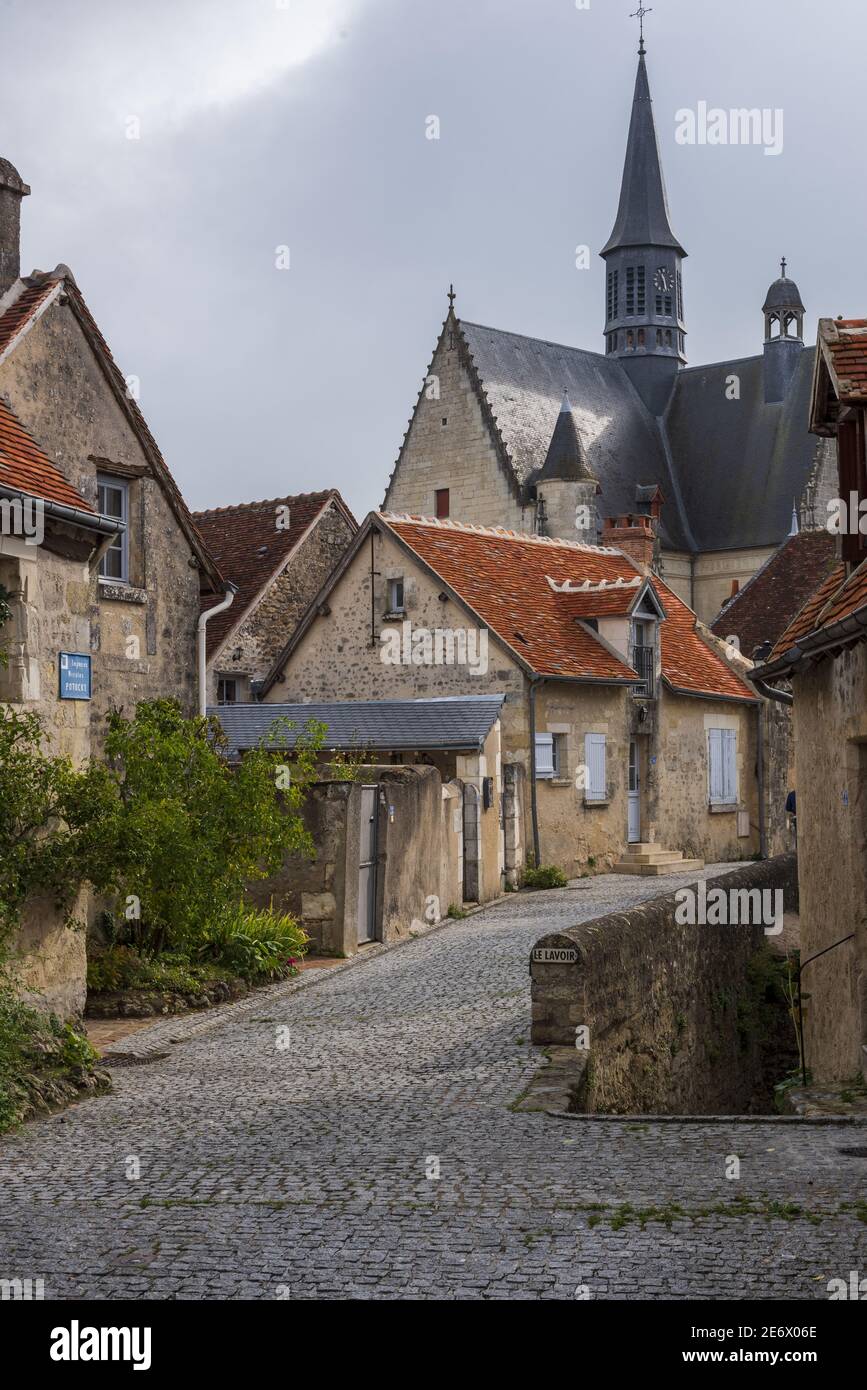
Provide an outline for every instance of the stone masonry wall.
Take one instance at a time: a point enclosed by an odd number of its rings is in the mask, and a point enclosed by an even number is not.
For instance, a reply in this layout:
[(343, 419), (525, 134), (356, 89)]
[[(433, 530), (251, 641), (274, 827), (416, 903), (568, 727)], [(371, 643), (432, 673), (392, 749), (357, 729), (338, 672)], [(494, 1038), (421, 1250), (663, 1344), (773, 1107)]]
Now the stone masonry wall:
[(291, 636), (305, 611), (343, 555), (353, 536), (353, 529), (342, 511), (332, 503), (300, 546), (294, 556), (272, 583), (259, 602), (237, 629), (231, 632), (210, 660), (208, 675), (209, 703), (215, 704), (218, 676), (241, 674), (254, 681), (265, 679), (282, 648)]
[[(621, 913), (597, 919), (540, 939), (535, 948), (570, 949), (578, 955), (574, 963), (531, 963), (533, 1044), (575, 1046), (578, 1025), (589, 1028), (591, 1091), (589, 1108), (620, 1113), (739, 1113), (749, 1105), (762, 1076), (762, 1039), (751, 1032), (751, 1021), (757, 1001), (750, 969), (766, 943), (762, 926), (679, 925), (675, 919), (677, 900), (673, 892)], [(708, 889), (783, 889), (786, 910), (798, 910), (797, 865), (792, 855), (743, 867), (707, 882)]]
[(818, 1083), (849, 1080), (867, 1072), (867, 724), (867, 645), (863, 644), (825, 661), (794, 679), (794, 722), (798, 812), (798, 850), (801, 902), (801, 962), (853, 933), (855, 938), (805, 967), (803, 982), (809, 1001), (805, 1027), (807, 1065)]

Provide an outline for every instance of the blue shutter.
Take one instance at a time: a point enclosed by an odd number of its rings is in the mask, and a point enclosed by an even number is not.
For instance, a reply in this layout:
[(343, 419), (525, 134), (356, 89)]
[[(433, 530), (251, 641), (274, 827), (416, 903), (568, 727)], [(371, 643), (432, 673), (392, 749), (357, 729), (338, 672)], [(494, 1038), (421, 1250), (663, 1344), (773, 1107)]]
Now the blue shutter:
[(552, 778), (554, 774), (554, 745), (553, 734), (537, 734), (535, 740), (536, 778)]
[(724, 798), (722, 737), (723, 731), (718, 729), (709, 729), (708, 734), (708, 763), (709, 797), (711, 804), (721, 803)]
[(723, 763), (723, 796), (726, 804), (734, 804), (737, 800), (736, 732), (732, 730), (723, 730), (722, 735)]
[(586, 734), (585, 739), (585, 760), (588, 770), (588, 785), (586, 791), (586, 800), (607, 800), (606, 755), (606, 735), (594, 734)]

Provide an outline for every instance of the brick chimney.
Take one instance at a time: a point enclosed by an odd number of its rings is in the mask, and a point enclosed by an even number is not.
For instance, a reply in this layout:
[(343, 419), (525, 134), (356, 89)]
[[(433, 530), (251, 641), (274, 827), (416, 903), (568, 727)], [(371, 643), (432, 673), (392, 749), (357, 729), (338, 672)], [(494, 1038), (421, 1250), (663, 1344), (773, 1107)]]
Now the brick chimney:
[(7, 160), (0, 156), (0, 294), (4, 293), (20, 276), (20, 206), (22, 197), (29, 195), (31, 189), (23, 182), (14, 166)]
[(620, 549), (642, 569), (647, 570), (653, 568), (656, 546), (656, 538), (654, 520), (649, 516), (642, 514), (634, 515), (630, 514), (614, 518), (605, 518), (602, 540), (604, 546)]

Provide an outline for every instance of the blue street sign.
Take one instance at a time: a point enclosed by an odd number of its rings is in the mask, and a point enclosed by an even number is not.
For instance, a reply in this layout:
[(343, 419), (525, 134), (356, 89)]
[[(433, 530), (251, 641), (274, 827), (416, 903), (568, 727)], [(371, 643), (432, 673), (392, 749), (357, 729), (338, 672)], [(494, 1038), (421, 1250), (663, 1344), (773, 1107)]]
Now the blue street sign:
[(91, 659), (90, 655), (61, 652), (59, 656), (59, 695), (60, 699), (91, 700)]

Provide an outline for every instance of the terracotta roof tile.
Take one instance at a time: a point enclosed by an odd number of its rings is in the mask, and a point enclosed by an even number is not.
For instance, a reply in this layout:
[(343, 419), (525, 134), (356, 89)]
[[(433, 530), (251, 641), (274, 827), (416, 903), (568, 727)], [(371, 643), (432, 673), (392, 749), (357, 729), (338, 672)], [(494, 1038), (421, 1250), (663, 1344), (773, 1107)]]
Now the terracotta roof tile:
[(75, 508), (96, 515), (93, 508), (69, 482), (56, 465), (52, 463), (6, 403), (0, 398), (0, 483), (29, 495)]
[(0, 353), (4, 352), (17, 335), (56, 288), (56, 280), (46, 280), (29, 286), (25, 281), (25, 287), (14, 301), (0, 317)]
[(820, 326), (820, 336), (824, 349), (830, 357), (836, 381), (836, 389), (840, 403), (867, 400), (867, 319), (838, 319), (825, 321)]
[[(208, 656), (212, 654), (253, 603), (263, 587), (279, 568), (317, 516), (335, 499), (347, 516), (352, 518), (337, 490), (323, 491), (231, 506), (193, 513), (195, 526), (225, 577), (239, 586), (239, 591), (231, 607), (215, 617), (207, 626)], [(289, 526), (285, 529), (277, 529), (278, 511), (282, 506), (289, 509)], [(209, 594), (202, 604), (203, 612), (221, 600)]]
[[(640, 588), (625, 591), (633, 596), (624, 606), (624, 592), (601, 591), (594, 602), (592, 594), (557, 592), (550, 583), (632, 583), (640, 571), (619, 551), (526, 536), (499, 528), (484, 528), (381, 513), (381, 520), (478, 614), (479, 618), (538, 674), (556, 677), (628, 682), (636, 673), (578, 620), (607, 613), (613, 600), (616, 613), (628, 612)], [(697, 634), (695, 614), (661, 581), (653, 577), (653, 587), (668, 617), (661, 625), (661, 653), (663, 673), (671, 685), (690, 693), (754, 700), (756, 695)]]
[(746, 584), (723, 608), (710, 629), (723, 640), (737, 635), (743, 655), (749, 657), (766, 642), (775, 643), (836, 563), (836, 540), (826, 530), (801, 533), (788, 538)]
[(845, 566), (838, 562), (821, 583), (793, 621), (779, 638), (767, 659), (766, 665), (780, 659), (818, 626), (819, 614), (828, 601), (840, 588), (845, 578)]

